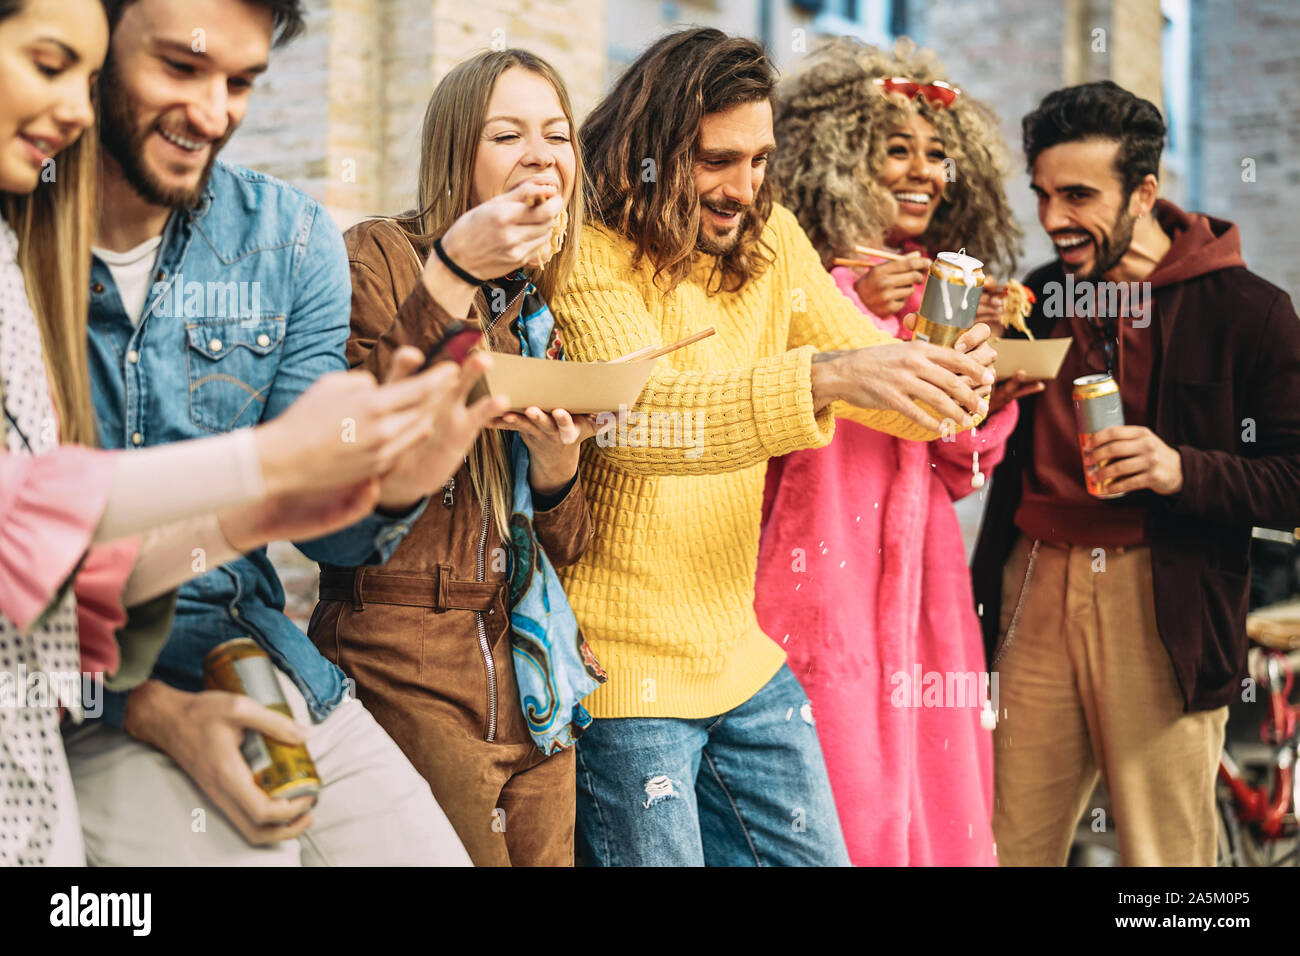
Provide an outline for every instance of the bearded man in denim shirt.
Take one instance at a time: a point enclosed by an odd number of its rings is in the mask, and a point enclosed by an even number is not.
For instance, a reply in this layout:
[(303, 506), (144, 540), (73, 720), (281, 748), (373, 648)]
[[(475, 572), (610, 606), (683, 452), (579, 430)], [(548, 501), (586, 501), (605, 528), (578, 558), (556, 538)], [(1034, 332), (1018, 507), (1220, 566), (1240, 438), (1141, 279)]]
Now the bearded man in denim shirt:
[[(109, 449), (148, 446), (225, 432), (274, 417), (326, 372), (344, 369), (351, 294), (344, 242), (322, 207), (300, 192), (258, 173), (217, 162), (215, 157), (244, 118), (254, 79), (265, 69), (270, 49), (303, 29), (301, 0), (105, 0), (113, 36), (100, 84), (103, 169), (90, 312), (90, 360), (101, 441)], [(107, 694), (103, 720), (69, 737), (68, 749), (90, 862), (107, 864), (468, 864), (468, 858), (423, 779), (349, 691), (343, 676), (283, 614), (284, 593), (263, 549), (203, 574), (181, 590), (173, 628), (150, 678), (128, 694)], [(345, 566), (386, 561), (426, 503), (413, 489), (420, 461), (404, 461), (381, 485), (378, 512), (349, 529), (299, 547), (312, 559)], [(300, 728), (248, 699), (202, 689), (202, 659), (219, 642), (250, 636), (269, 653)], [(247, 727), (308, 744), (323, 783), (319, 799), (270, 800), (256, 788), (239, 748)]]

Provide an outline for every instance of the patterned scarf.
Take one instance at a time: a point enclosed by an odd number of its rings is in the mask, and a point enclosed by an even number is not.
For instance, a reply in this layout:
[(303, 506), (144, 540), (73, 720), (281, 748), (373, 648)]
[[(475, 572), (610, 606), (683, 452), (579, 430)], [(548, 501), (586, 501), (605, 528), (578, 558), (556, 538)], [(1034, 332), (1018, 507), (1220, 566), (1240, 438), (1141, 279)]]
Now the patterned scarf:
[[(528, 479), (530, 456), (526, 445), (518, 433), (513, 433), (510, 450), (514, 484), (512, 513), (509, 520), (511, 547), (510, 591), (512, 655), (523, 711), (532, 737), (540, 750), (549, 755), (570, 747), (593, 720), (580, 702), (608, 678), (583, 637), (552, 563), (538, 543), (533, 526), (534, 507)], [(531, 284), (525, 292), (517, 330), (523, 355), (563, 360), (563, 349), (554, 326), (554, 316)]]

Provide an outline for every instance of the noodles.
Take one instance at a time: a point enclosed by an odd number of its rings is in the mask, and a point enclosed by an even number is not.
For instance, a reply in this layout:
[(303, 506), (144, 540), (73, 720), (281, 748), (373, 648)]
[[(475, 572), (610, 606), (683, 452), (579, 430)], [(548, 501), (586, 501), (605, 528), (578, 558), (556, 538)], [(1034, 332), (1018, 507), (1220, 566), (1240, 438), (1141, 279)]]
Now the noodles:
[(1013, 279), (1008, 279), (1003, 290), (1005, 298), (1001, 317), (1001, 321), (1005, 327), (1015, 329), (1023, 333), (1032, 341), (1034, 337), (1025, 320), (1031, 314), (1034, 301), (1033, 295), (1025, 286)]
[(545, 245), (541, 247), (528, 263), (529, 267), (540, 268), (561, 251), (566, 237), (569, 219), (567, 209), (562, 208), (553, 225), (550, 237)]

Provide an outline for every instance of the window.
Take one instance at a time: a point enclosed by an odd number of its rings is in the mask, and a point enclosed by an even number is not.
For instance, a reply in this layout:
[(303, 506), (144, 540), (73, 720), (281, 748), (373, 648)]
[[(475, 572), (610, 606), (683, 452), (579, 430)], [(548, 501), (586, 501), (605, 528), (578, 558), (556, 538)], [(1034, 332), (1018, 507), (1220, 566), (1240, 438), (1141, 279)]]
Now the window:
[(820, 13), (813, 22), (813, 28), (821, 34), (836, 36), (844, 35), (852, 36), (872, 45), (888, 48), (892, 46), (895, 37), (906, 30), (906, 0), (825, 0)]

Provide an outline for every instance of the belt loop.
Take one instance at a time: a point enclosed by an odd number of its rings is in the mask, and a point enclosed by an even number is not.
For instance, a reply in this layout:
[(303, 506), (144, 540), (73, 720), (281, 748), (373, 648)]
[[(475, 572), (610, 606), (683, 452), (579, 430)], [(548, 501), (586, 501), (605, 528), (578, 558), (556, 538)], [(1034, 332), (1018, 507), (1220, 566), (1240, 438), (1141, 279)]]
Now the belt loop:
[(451, 565), (443, 564), (437, 564), (434, 570), (435, 575), (433, 592), (434, 612), (439, 614), (444, 613), (449, 608), (447, 590), (450, 579)]
[(354, 570), (352, 607), (354, 612), (360, 612), (364, 611), (363, 593), (363, 581), (367, 568), (361, 567)]

